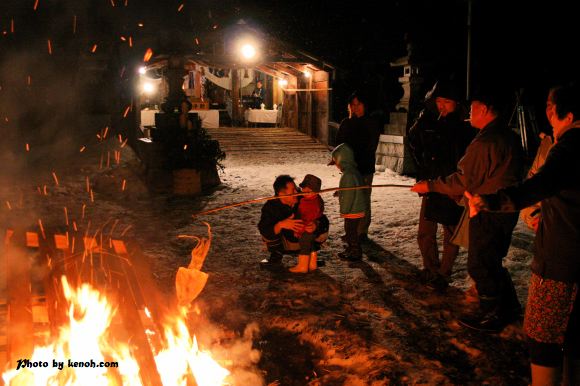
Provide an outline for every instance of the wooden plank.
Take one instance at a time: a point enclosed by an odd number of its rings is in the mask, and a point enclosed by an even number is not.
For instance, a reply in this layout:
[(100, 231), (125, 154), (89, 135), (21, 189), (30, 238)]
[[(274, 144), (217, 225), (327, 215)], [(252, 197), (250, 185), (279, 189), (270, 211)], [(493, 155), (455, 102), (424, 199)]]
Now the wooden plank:
[(31, 267), (30, 254), (22, 246), (26, 245), (24, 229), (17, 229), (11, 232), (6, 232), (4, 242), (4, 253), (7, 276), (7, 295), (8, 313), (7, 346), (8, 359), (11, 364), (15, 364), (18, 359), (31, 357), (33, 350), (33, 337), (34, 331), (31, 304), (31, 278), (30, 271)]
[(107, 255), (107, 263), (116, 271), (125, 273), (124, 277), (120, 280), (119, 297), (119, 310), (125, 325), (126, 330), (132, 335), (130, 339), (135, 344), (135, 350), (133, 350), (134, 357), (138, 361), (140, 370), (140, 378), (145, 386), (161, 386), (162, 384), (149, 343), (138, 309), (134, 293), (126, 274), (126, 269), (123, 265), (123, 261), (115, 256)]
[(56, 247), (51, 233), (48, 233), (46, 239), (41, 240), (39, 247), (39, 262), (47, 267), (47, 273), (43, 279), (46, 310), (50, 325), (51, 332), (53, 336), (57, 336), (59, 332), (59, 327), (68, 322), (66, 300), (61, 285), (61, 276), (64, 275), (64, 270), (62, 258), (56, 251)]

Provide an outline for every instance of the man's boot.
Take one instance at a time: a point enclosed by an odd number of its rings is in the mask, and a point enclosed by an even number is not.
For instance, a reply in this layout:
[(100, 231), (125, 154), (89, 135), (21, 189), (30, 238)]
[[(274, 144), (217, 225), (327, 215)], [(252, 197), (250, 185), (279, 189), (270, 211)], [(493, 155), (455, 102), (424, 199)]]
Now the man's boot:
[(317, 252), (311, 252), (309, 260), (309, 268), (308, 266), (309, 271), (313, 271), (317, 270), (318, 266), (318, 257)]
[(307, 273), (309, 268), (310, 256), (311, 255), (298, 255), (298, 264), (293, 267), (289, 268), (289, 271), (293, 273)]
[(459, 323), (464, 326), (479, 331), (493, 333), (498, 333), (502, 331), (509, 322), (505, 317), (501, 311), (501, 299), (498, 297), (492, 297), (480, 296), (480, 309), (476, 312), (474, 314), (468, 315), (459, 319)]
[(260, 262), (260, 266), (265, 269), (278, 269), (282, 267), (282, 263), (283, 255), (281, 252), (274, 250), (275, 251), (271, 251), (270, 257), (261, 261)]

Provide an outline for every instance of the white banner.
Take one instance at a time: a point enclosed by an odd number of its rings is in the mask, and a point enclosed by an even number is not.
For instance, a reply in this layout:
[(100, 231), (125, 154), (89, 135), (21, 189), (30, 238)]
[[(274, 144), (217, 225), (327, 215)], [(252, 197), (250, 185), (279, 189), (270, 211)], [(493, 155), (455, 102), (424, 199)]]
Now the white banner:
[[(209, 80), (218, 86), (227, 90), (232, 90), (232, 80), (231, 76), (233, 71), (238, 71), (238, 77), (241, 81), (241, 88), (245, 87), (254, 81), (254, 69), (249, 69), (227, 70), (227, 76), (219, 77), (209, 71), (209, 68), (204, 66), (196, 66), (196, 69), (200, 72), (202, 67), (205, 78)], [(246, 70), (248, 77), (244, 77)]]

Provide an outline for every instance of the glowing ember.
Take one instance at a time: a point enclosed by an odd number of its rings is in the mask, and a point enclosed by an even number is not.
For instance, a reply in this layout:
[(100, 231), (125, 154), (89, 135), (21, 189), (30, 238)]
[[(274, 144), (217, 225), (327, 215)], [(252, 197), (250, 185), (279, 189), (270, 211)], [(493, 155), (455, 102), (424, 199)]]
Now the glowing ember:
[(43, 239), (46, 239), (46, 237), (43, 225), (41, 219), (38, 220), (39, 228), (40, 228)]
[(153, 55), (153, 50), (152, 52), (151, 48), (148, 48), (145, 53), (144, 56), (144, 62), (148, 62), (151, 58)]

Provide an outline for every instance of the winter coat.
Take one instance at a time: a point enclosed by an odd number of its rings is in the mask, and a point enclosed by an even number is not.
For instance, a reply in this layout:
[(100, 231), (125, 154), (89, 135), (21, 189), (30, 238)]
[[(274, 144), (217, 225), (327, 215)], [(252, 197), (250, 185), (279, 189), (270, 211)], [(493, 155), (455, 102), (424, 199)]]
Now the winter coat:
[[(279, 235), (275, 235), (274, 228), (277, 223), (289, 217), (294, 214), (296, 219), (298, 215), (298, 203), (293, 207), (283, 204), (280, 200), (276, 199), (267, 201), (262, 208), (260, 220), (258, 224), (258, 230), (263, 237), (269, 240), (275, 240)], [(323, 214), (317, 221), (317, 227), (314, 233), (316, 237), (329, 231), (329, 219)], [(296, 241), (293, 231), (286, 230), (282, 230), (283, 236), (291, 240)]]
[(437, 120), (429, 110), (424, 110), (410, 129), (408, 137), (411, 154), (417, 166), (417, 180), (424, 180), (447, 176), (456, 171), (457, 164), (464, 154), (467, 147), (475, 136), (476, 132), (463, 118), (459, 111), (451, 113)]
[[(446, 176), (456, 171), (458, 162), (463, 156), (467, 147), (475, 135), (475, 129), (465, 122), (459, 109), (443, 118), (436, 119), (433, 113), (426, 109), (421, 114), (409, 131), (409, 144), (413, 158), (417, 167), (417, 180), (433, 179)], [(426, 197), (425, 212), (425, 219), (448, 225), (457, 225), (463, 209), (456, 204), (455, 200), (439, 193), (428, 193)]]
[(374, 174), (376, 161), (376, 152), (378, 145), (380, 135), (382, 131), (380, 126), (378, 120), (372, 117), (366, 115), (360, 118), (354, 117), (344, 119), (341, 123), (337, 133), (336, 140), (336, 144), (347, 143), (353, 151), (359, 172), (362, 176)]
[(497, 194), (484, 196), (491, 210), (499, 210), (503, 212), (517, 211), (541, 200), (541, 219), (535, 241), (535, 254), (532, 263), (532, 271), (543, 278), (570, 283), (580, 283), (580, 156), (578, 152), (580, 148), (580, 121), (576, 121), (571, 127), (556, 139), (556, 144), (552, 147), (544, 164), (537, 173), (517, 186), (501, 190)]
[(467, 148), (465, 154), (457, 164), (457, 171), (447, 176), (428, 181), (429, 191), (436, 192), (452, 196), (462, 196), (466, 190), (473, 194), (491, 194), (503, 188), (518, 184), (521, 180), (523, 165), (523, 154), (519, 137), (501, 122), (497, 118), (481, 130)]
[[(353, 151), (348, 144), (344, 143), (336, 147), (332, 153), (332, 158), (340, 167), (342, 174), (339, 185), (340, 188), (348, 188), (364, 185), (362, 177), (358, 170)], [(363, 218), (367, 207), (367, 201), (364, 192), (358, 188), (353, 190), (347, 190), (339, 191), (340, 215), (344, 218)]]
[[(535, 174), (536, 174), (543, 164), (544, 164), (549, 152), (553, 145), (552, 136), (544, 135), (541, 142), (532, 165), (527, 175), (527, 178), (531, 178)], [(522, 209), (520, 213), (520, 217), (526, 224), (530, 229), (534, 230), (533, 225), (534, 221), (540, 213), (541, 207), (541, 203), (539, 202), (526, 208)]]
[(302, 230), (294, 233), (296, 237), (300, 237), (304, 231), (304, 228), (320, 218), (323, 215), (324, 205), (323, 201), (319, 194), (311, 197), (306, 196), (302, 196), (298, 206), (298, 214), (297, 218), (303, 220), (304, 226)]

